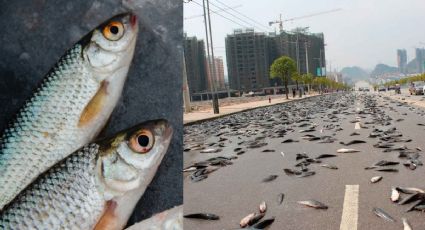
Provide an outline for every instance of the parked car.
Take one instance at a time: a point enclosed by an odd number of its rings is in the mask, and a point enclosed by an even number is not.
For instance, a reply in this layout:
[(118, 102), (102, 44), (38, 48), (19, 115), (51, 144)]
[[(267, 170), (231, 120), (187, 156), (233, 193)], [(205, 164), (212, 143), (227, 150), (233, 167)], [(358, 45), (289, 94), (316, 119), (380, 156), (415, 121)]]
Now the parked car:
[(410, 95), (423, 95), (424, 93), (424, 83), (422, 82), (413, 82), (409, 88), (409, 91)]

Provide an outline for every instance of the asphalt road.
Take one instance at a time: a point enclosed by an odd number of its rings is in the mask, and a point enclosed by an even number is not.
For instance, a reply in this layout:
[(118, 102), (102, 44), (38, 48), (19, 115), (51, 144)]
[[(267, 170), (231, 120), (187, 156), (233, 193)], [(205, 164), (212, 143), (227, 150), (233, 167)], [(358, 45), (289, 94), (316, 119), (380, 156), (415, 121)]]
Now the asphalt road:
[[(264, 201), (269, 205), (265, 218), (274, 216), (276, 220), (268, 229), (343, 229), (341, 226), (349, 226), (345, 229), (403, 229), (401, 218), (406, 217), (414, 229), (425, 229), (425, 213), (418, 211), (405, 212), (411, 204), (399, 205), (390, 200), (391, 186), (425, 188), (425, 167), (419, 166), (414, 170), (409, 169), (401, 164), (407, 160), (398, 157), (400, 151), (383, 152), (384, 149), (372, 147), (379, 141), (379, 137), (373, 138), (367, 137), (376, 128), (382, 130), (396, 129), (393, 134), (402, 134), (401, 139), (411, 139), (411, 142), (394, 142), (394, 147), (404, 146), (419, 153), (419, 161), (422, 153), (414, 148), (425, 149), (424, 135), (425, 127), (417, 124), (425, 122), (424, 113), (422, 109), (388, 99), (374, 93), (339, 94), (321, 96), (300, 101), (253, 110), (198, 124), (185, 127), (185, 138), (184, 167), (218, 156), (238, 157), (227, 161), (233, 163), (208, 174), (208, 178), (195, 183), (191, 178), (192, 172), (184, 172), (184, 213), (188, 214), (202, 212), (220, 215), (220, 220), (213, 221), (192, 219), (185, 219), (184, 223), (185, 229), (237, 229), (241, 219), (250, 213), (257, 212), (260, 201)], [(338, 157), (321, 159), (323, 163), (337, 165), (337, 170), (320, 167), (317, 162), (308, 166), (309, 171), (316, 171), (315, 175), (302, 178), (285, 175), (283, 168), (297, 169), (294, 165), (298, 162), (295, 158), (297, 153), (306, 153), (311, 159), (321, 154), (334, 154)], [(401, 163), (388, 168), (397, 168), (399, 172), (381, 172), (363, 169), (381, 160), (396, 161)], [(326, 210), (315, 209), (299, 205), (297, 201), (315, 199), (330, 207)], [(306, 140), (300, 137), (307, 134), (335, 138), (334, 143), (321, 143)], [(371, 212), (374, 207), (380, 208), (392, 216), (397, 222), (388, 222)], [(357, 199), (347, 194), (345, 207), (346, 185), (358, 185), (359, 193)], [(256, 139), (268, 144), (258, 148), (250, 148), (245, 144)], [(354, 139), (367, 141), (365, 143), (343, 146), (340, 141), (346, 142)], [(315, 132), (299, 133), (309, 127), (297, 127), (304, 123), (315, 126)], [(354, 153), (336, 153), (339, 148), (352, 148), (361, 151)], [(283, 203), (278, 206), (277, 197), (280, 192), (286, 194)], [(369, 180), (374, 176), (384, 176), (380, 182), (373, 184)], [(277, 175), (276, 180), (269, 182), (261, 182), (270, 175)], [(202, 149), (219, 149), (217, 153), (201, 153)], [(239, 147), (246, 153), (236, 156), (234, 149)], [(288, 138), (300, 141), (293, 143), (280, 143)], [(361, 134), (356, 136), (349, 136), (354, 132)], [(266, 149), (276, 152), (261, 152)], [(361, 122), (356, 125), (356, 119)], [(346, 213), (343, 219), (343, 209)]]

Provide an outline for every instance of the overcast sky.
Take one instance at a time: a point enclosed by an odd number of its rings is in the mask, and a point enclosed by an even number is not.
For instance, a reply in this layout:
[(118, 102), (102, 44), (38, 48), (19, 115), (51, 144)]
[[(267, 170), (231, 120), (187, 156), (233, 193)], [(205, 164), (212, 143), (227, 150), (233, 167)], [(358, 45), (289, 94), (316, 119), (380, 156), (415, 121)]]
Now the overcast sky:
[[(332, 64), (332, 69), (355, 65), (372, 70), (377, 63), (383, 63), (396, 66), (396, 49), (404, 47), (407, 51), (408, 61), (414, 58), (414, 47), (425, 47), (425, 0), (263, 0), (259, 1), (247, 0), (210, 0), (210, 10), (218, 10), (214, 5), (225, 8), (220, 2), (230, 6), (236, 6), (235, 10), (247, 16), (260, 24), (260, 26), (231, 10), (229, 12), (246, 22), (242, 22), (233, 16), (221, 11), (220, 14), (248, 27), (255, 27), (256, 31), (271, 31), (278, 30), (277, 25), (270, 27), (267, 22), (278, 19), (280, 12), (284, 20), (292, 18), (340, 8), (340, 11), (284, 23), (284, 30), (290, 30), (296, 27), (310, 27), (310, 32), (323, 32), (325, 37), (327, 65)], [(243, 27), (212, 13), (213, 40), (215, 49), (215, 56), (225, 56), (225, 37), (235, 29)], [(206, 38), (202, 16), (184, 20), (184, 31), (190, 36), (195, 36), (201, 39)], [(202, 5), (202, 0), (193, 0), (194, 2), (184, 3), (184, 18), (195, 16), (202, 15), (202, 8), (196, 2)]]

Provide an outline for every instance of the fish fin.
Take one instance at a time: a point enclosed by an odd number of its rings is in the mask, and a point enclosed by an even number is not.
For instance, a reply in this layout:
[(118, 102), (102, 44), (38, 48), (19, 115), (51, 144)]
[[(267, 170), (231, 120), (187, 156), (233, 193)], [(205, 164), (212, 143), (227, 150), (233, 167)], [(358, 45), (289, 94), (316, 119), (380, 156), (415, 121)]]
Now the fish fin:
[(117, 207), (117, 202), (111, 200), (106, 202), (104, 211), (103, 213), (93, 230), (113, 230), (118, 229), (118, 216), (115, 215), (115, 210)]
[(83, 111), (81, 115), (79, 120), (78, 127), (82, 127), (85, 126), (93, 120), (99, 114), (103, 107), (106, 102), (106, 98), (107, 94), (108, 94), (107, 89), (109, 82), (107, 81), (102, 81), (100, 86), (97, 92), (86, 106)]

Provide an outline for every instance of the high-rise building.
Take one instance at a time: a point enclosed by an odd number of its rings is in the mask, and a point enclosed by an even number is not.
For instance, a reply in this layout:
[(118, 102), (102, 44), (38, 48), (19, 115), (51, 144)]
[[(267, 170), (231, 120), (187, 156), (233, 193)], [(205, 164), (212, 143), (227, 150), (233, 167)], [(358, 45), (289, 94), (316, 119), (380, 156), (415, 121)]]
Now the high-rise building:
[[(214, 63), (215, 71), (210, 72), (210, 68), (212, 68), (212, 57), (207, 57), (207, 66), (208, 84), (208, 88), (209, 90), (212, 86), (211, 85), (211, 81), (214, 81), (215, 86), (217, 90), (221, 90), (225, 89), (224, 75), (224, 71), (223, 60), (221, 57), (214, 57)], [(212, 77), (209, 75), (212, 74)]]
[(424, 73), (425, 71), (425, 49), (423, 48), (416, 48), (416, 60), (417, 68), (419, 73)]
[(400, 73), (407, 73), (407, 53), (405, 49), (398, 49), (397, 52), (397, 58), (398, 68)]
[(226, 55), (228, 71), (229, 87), (233, 89), (246, 91), (257, 90), (268, 87), (270, 83), (269, 78), (269, 65), (266, 41), (266, 35), (263, 33), (258, 33), (251, 29), (247, 29), (245, 30), (235, 30), (233, 34), (228, 35), (225, 40), (226, 46)]
[(281, 85), (280, 79), (270, 79), (269, 69), (274, 60), (282, 56), (290, 56), (297, 64), (297, 71), (303, 74), (308, 72), (316, 76), (325, 76), (324, 70), (326, 65), (324, 47), (324, 37), (322, 33), (314, 34), (308, 33), (301, 28), (291, 32), (283, 32), (279, 34), (273, 33), (267, 35), (263, 33), (257, 33), (251, 28), (246, 30), (235, 30), (234, 33), (226, 37), (226, 50), (229, 84), (231, 89), (244, 90), (244, 91), (255, 90), (270, 86)]
[(206, 67), (206, 61), (205, 48), (203, 40), (199, 40), (195, 37), (188, 37), (185, 33), (184, 42), (184, 54), (186, 66), (186, 69), (188, 84), (190, 95), (194, 93), (201, 92), (209, 90), (208, 85)]

